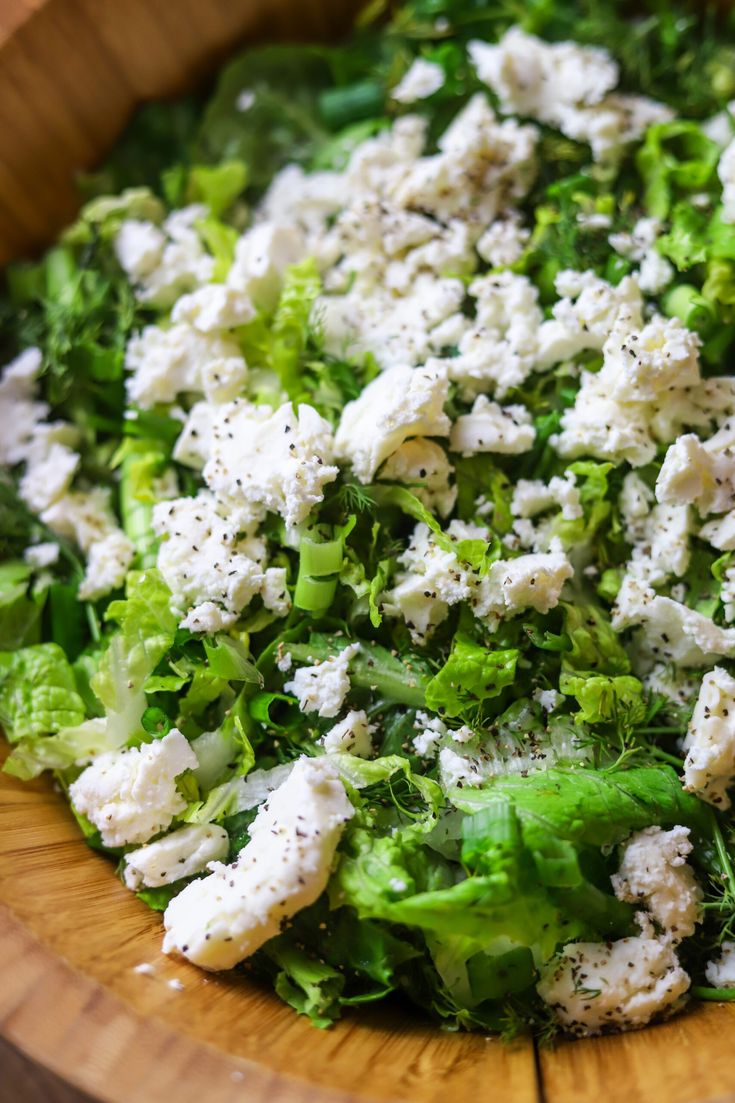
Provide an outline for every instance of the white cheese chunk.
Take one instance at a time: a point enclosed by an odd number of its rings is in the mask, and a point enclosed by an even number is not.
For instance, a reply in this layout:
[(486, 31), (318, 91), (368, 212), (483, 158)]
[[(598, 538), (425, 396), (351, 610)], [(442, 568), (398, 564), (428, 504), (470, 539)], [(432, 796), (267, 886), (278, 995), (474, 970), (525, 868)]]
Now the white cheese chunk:
[(507, 217), (492, 221), (478, 241), (476, 246), (478, 254), (492, 267), (502, 267), (514, 264), (522, 255), (530, 238), (530, 231), (522, 226), (518, 217), (511, 214)]
[(404, 104), (410, 104), (431, 96), (443, 86), (445, 78), (444, 70), (441, 65), (418, 57), (411, 65), (400, 81), (392, 90), (391, 97), (398, 102)]
[(346, 717), (331, 728), (321, 739), (320, 743), (326, 753), (348, 753), (361, 757), (369, 757), (373, 750), (371, 738), (372, 727), (364, 710), (353, 710), (348, 713)]
[(237, 400), (219, 408), (212, 424), (212, 441), (208, 460), (204, 468), (204, 479), (221, 500), (249, 513), (254, 520), (261, 520), (267, 511), (278, 512), (289, 526), (303, 521), (314, 506), (323, 500), (325, 485), (337, 478), (338, 468), (332, 464), (333, 441), (331, 426), (313, 407), (303, 404), (295, 411), (290, 401), (276, 410)]
[(479, 580), (472, 602), (476, 617), (495, 623), (500, 618), (511, 617), (525, 609), (532, 608), (544, 614), (557, 605), (565, 582), (574, 575), (574, 570), (566, 555), (559, 550), (546, 553), (522, 555), (514, 559), (495, 561), (485, 576)]
[[(186, 613), (186, 626), (195, 631), (217, 630), (233, 622), (236, 617), (263, 588), (265, 581), (265, 543), (252, 534), (252, 525), (240, 518), (237, 512), (222, 505), (207, 491), (201, 491), (194, 497), (159, 503), (153, 509), (153, 529), (163, 539), (159, 549), (157, 565), (173, 596), (173, 605), (182, 616)], [(216, 606), (226, 615), (217, 615)]]
[(227, 284), (234, 290), (245, 294), (252, 303), (260, 309), (270, 311), (274, 309), (279, 297), (286, 269), (304, 258), (306, 246), (305, 236), (297, 226), (264, 221), (247, 230), (237, 242), (233, 263), (227, 278)]
[(42, 364), (42, 354), (38, 348), (28, 348), (6, 366), (0, 378), (0, 419), (3, 429), (0, 439), (0, 464), (14, 465), (27, 459), (37, 428), (49, 413), (47, 404), (36, 400), (36, 379)]
[(133, 219), (123, 221), (115, 241), (115, 248), (118, 260), (136, 289), (139, 299), (163, 309), (172, 305), (179, 296), (209, 282), (214, 272), (214, 258), (207, 253), (195, 225), (207, 216), (207, 208), (197, 203), (170, 213), (160, 230), (151, 223)]
[(203, 968), (216, 970), (232, 968), (277, 934), (285, 922), (303, 908), (313, 903), (326, 888), (338, 842), (353, 811), (342, 782), (334, 775), (327, 759), (313, 760), (300, 758), (287, 778), (262, 806), (249, 829), (250, 841), (231, 865), (214, 864), (213, 872), (185, 887), (170, 903), (163, 918), (166, 931), (163, 947), (165, 953), (177, 952)]
[(379, 471), (380, 480), (402, 483), (408, 485), (412, 493), (430, 509), (435, 510), (442, 516), (447, 516), (453, 508), (457, 498), (457, 487), (450, 484), (450, 478), (454, 471), (445, 451), (437, 442), (421, 437), (417, 437), (404, 442), (388, 458)]
[(206, 393), (212, 402), (233, 398), (241, 390), (247, 375), (247, 366), (237, 346), (232, 340), (219, 336), (201, 333), (187, 324), (180, 323), (165, 329), (155, 326), (147, 326), (129, 341), (126, 352), (126, 367), (130, 374), (127, 380), (127, 391), (131, 401), (146, 409), (160, 403), (172, 403), (180, 393)]
[(255, 316), (255, 310), (251, 301), (247, 294), (219, 282), (205, 285), (182, 297), (175, 303), (171, 313), (171, 318), (174, 323), (185, 323), (200, 333), (209, 334), (234, 328), (246, 324)]
[(568, 473), (562, 478), (554, 475), (547, 485), (540, 480), (519, 479), (514, 487), (511, 503), (511, 512), (518, 517), (529, 518), (555, 507), (560, 508), (563, 520), (574, 520), (583, 517), (579, 490), (576, 486), (576, 476), (572, 473)]
[(468, 52), (481, 80), (492, 88), (499, 98), (503, 112), (534, 118), (558, 129), (570, 138), (590, 143), (594, 160), (607, 160), (617, 155), (624, 143), (639, 139), (649, 125), (670, 120), (674, 115), (667, 107), (645, 98), (611, 93), (618, 81), (618, 66), (607, 51), (599, 47), (581, 46), (573, 42), (548, 43), (524, 32), (518, 27), (511, 27), (499, 42), (493, 45), (476, 40), (469, 43)]
[[(394, 587), (384, 595), (383, 608), (388, 615), (400, 614), (406, 622), (414, 642), (423, 643), (430, 637), (433, 631), (447, 616), (450, 606), (469, 599), (473, 592), (475, 583), (473, 573), (460, 563), (455, 552), (439, 547), (425, 523), (418, 523), (415, 528), (407, 549), (398, 559), (403, 569), (397, 573)], [(447, 534), (454, 541), (465, 539), (489, 539), (489, 532), (485, 529), (455, 520), (448, 525)]]
[(723, 629), (706, 616), (668, 597), (657, 595), (651, 587), (629, 574), (624, 578), (613, 609), (612, 624), (616, 630), (638, 625), (644, 628), (640, 641), (645, 650), (657, 661), (669, 661), (683, 667), (699, 667), (707, 665), (712, 657), (735, 654), (735, 629)]
[(705, 969), (705, 975), (709, 984), (716, 988), (730, 988), (735, 987), (735, 942), (726, 940), (721, 943), (719, 954), (708, 962)]
[(293, 693), (299, 699), (299, 706), (302, 712), (317, 712), (318, 716), (330, 718), (337, 716), (350, 690), (349, 666), (350, 660), (360, 651), (360, 643), (352, 643), (334, 656), (310, 666), (299, 667), (295, 671), (292, 679), (284, 685), (284, 693)]
[(611, 877), (612, 886), (618, 899), (643, 906), (656, 922), (675, 943), (693, 934), (701, 915), (702, 892), (691, 867), (686, 860), (692, 849), (689, 827), (676, 826), (667, 831), (656, 825), (635, 833), (622, 845), (619, 871)]
[(455, 421), (450, 434), (450, 450), (464, 454), (489, 453), (512, 455), (523, 453), (532, 448), (536, 434), (529, 411), (522, 405), (501, 406), (484, 395), (478, 395), (469, 414), (461, 415)]
[(420, 436), (447, 436), (451, 423), (443, 408), (448, 396), (447, 369), (437, 362), (431, 362), (424, 367), (417, 369), (399, 366), (384, 371), (367, 385), (359, 397), (345, 406), (335, 437), (335, 453), (337, 458), (349, 463), (361, 482), (368, 483), (382, 463), (408, 438)]
[(527, 277), (506, 271), (480, 277), (469, 284), (469, 294), (476, 299), (476, 314), (474, 322), (468, 325), (459, 337), (457, 354), (446, 361), (450, 377), (458, 382), (463, 396), (470, 397), (492, 388), (500, 398), (510, 389), (520, 386), (532, 372), (538, 359), (538, 339), (542, 318), (537, 291)]
[(735, 679), (721, 667), (715, 667), (704, 676), (683, 746), (687, 753), (684, 769), (684, 788), (719, 808), (729, 808), (732, 803), (727, 789), (735, 782)]
[(610, 1029), (624, 1030), (642, 1027), (656, 1016), (674, 1009), (690, 985), (690, 979), (681, 966), (670, 942), (646, 937), (630, 937), (611, 942), (581, 942), (568, 944), (543, 970), (536, 990), (568, 1032), (581, 1036), (597, 1034)]
[(176, 777), (186, 770), (196, 768), (197, 760), (187, 741), (177, 729), (172, 729), (165, 737), (139, 747), (101, 753), (70, 786), (69, 795), (76, 811), (86, 816), (99, 830), (105, 846), (114, 847), (144, 843), (168, 827), (174, 818), (186, 808), (186, 802), (176, 788)]
[(39, 570), (53, 566), (58, 560), (60, 552), (59, 544), (52, 542), (43, 542), (27, 547), (24, 551), (23, 557), (25, 562), (35, 570)]
[(126, 854), (124, 860), (124, 880), (127, 887), (134, 891), (171, 884), (204, 871), (210, 862), (226, 859), (229, 847), (229, 836), (223, 828), (214, 824), (195, 824), (180, 828), (158, 840)]
[(111, 591), (122, 586), (135, 554), (135, 547), (129, 538), (120, 529), (115, 528), (93, 544), (88, 552), (85, 574), (78, 591), (80, 600), (95, 601)]

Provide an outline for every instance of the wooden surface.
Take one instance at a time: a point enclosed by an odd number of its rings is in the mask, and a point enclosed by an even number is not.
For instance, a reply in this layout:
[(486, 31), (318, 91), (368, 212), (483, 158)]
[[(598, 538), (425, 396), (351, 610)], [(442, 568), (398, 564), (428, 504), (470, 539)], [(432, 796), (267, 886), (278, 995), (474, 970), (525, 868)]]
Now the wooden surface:
[(78, 1090), (22, 1054), (14, 1047), (0, 1039), (0, 1103), (95, 1103), (91, 1096)]
[[(537, 1056), (527, 1041), (509, 1047), (481, 1036), (441, 1032), (408, 1012), (373, 1010), (353, 1014), (331, 1031), (321, 1033), (247, 978), (204, 975), (187, 963), (160, 955), (161, 921), (119, 883), (109, 862), (86, 847), (62, 799), (46, 781), (25, 785), (0, 773), (0, 1032), (10, 1043), (66, 1081), (105, 1103), (161, 1103), (175, 1097), (178, 1103), (360, 1103), (444, 1103), (472, 1103), (483, 1098), (511, 1103), (589, 1103), (601, 1097), (607, 1103), (722, 1103), (735, 1100), (735, 1008), (718, 1006), (703, 1007), (641, 1033), (562, 1044)], [(35, 1103), (34, 1095), (22, 1096), (22, 1079), (8, 1103)], [(143, 961), (153, 966), (152, 977), (133, 971)], [(2, 1077), (9, 1075), (0, 1055)], [(61, 1095), (58, 1103), (77, 1101)]]
[[(0, 1103), (84, 1103), (88, 1098), (113, 1103), (375, 1103), (474, 1103), (475, 1099), (511, 1103), (718, 1103), (735, 1102), (735, 1008), (710, 1006), (637, 1034), (565, 1044), (537, 1055), (527, 1041), (508, 1047), (482, 1037), (443, 1033), (404, 1012), (364, 1011), (321, 1033), (245, 978), (209, 976), (160, 954), (160, 921), (119, 884), (109, 863), (85, 847), (62, 799), (46, 781), (28, 787), (0, 774), (0, 1032), (9, 1044), (0, 1049)], [(95, 164), (141, 99), (175, 91), (193, 80), (244, 35), (324, 35), (347, 19), (352, 0), (176, 0), (0, 0), (0, 260), (47, 239), (75, 210), (74, 172)], [(153, 965), (152, 977), (133, 971), (143, 961)]]
[(137, 103), (145, 99), (173, 94), (194, 83), (244, 38), (324, 37), (346, 27), (358, 0), (216, 0), (0, 0), (0, 263), (44, 243), (72, 217), (77, 205), (75, 174), (94, 165), (114, 141)]

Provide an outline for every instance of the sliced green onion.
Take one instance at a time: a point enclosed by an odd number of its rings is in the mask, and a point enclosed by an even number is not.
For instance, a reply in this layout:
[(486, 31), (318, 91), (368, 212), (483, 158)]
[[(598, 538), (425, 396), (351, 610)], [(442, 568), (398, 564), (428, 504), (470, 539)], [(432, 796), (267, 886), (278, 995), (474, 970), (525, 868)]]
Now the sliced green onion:
[(338, 574), (341, 569), (344, 555), (344, 547), (342, 538), (321, 542), (315, 541), (308, 537), (304, 537), (299, 545), (300, 559), (300, 573), (313, 578), (321, 578), (332, 575)]
[(319, 98), (319, 113), (329, 128), (340, 128), (349, 123), (382, 114), (385, 102), (385, 93), (381, 84), (372, 80), (366, 80), (346, 86), (323, 91)]
[(331, 605), (337, 589), (337, 578), (314, 578), (300, 574), (297, 580), (294, 597), (295, 606), (305, 612), (318, 613), (325, 612)]
[(735, 1001), (735, 988), (717, 988), (697, 986), (693, 986), (690, 991), (693, 996), (701, 1000), (714, 1001)]

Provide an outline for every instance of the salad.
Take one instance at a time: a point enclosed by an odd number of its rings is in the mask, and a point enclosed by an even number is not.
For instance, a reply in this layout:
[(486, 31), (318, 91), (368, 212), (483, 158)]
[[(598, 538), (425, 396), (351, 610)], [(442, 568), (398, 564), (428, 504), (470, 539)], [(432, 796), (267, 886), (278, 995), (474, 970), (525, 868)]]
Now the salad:
[(0, 722), (10, 747), (4, 770), (24, 780), (52, 770), (89, 845), (109, 856), (125, 886), (162, 917), (163, 950), (210, 970), (241, 969), (270, 981), (279, 997), (323, 1028), (354, 1004), (403, 997), (448, 1027), (548, 1037), (638, 1028), (695, 1000), (735, 999), (735, 664), (735, 116), (735, 18), (650, 0), (633, 21), (607, 0), (410, 0), (388, 17), (381, 2), (368, 5), (346, 45), (261, 47), (229, 63), (210, 96), (146, 107), (105, 166), (82, 182), (88, 198), (78, 219), (42, 259), (9, 267), (0, 302), (0, 554)]

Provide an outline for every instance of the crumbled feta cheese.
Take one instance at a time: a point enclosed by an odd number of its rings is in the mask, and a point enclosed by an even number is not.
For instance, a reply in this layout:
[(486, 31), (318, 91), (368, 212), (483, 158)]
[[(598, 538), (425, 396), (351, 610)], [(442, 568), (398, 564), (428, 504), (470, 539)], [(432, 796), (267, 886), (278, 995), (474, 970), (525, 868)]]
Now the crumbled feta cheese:
[(458, 114), (437, 142), (439, 153), (416, 160), (391, 189), (392, 196), (399, 205), (428, 212), (441, 221), (464, 217), (475, 221), (480, 226), (487, 225), (505, 204), (508, 196), (517, 197), (525, 194), (535, 174), (534, 156), (538, 133), (535, 127), (510, 120), (498, 121), (484, 94), (476, 94)]
[(286, 268), (304, 259), (306, 243), (304, 235), (298, 226), (264, 221), (247, 230), (237, 242), (234, 259), (226, 281), (233, 290), (244, 293), (257, 308), (269, 311), (274, 309), (279, 297)]
[[(415, 528), (406, 551), (398, 559), (404, 569), (398, 572), (393, 589), (384, 595), (383, 609), (388, 615), (399, 613), (405, 620), (414, 642), (420, 643), (428, 639), (436, 626), (446, 618), (450, 606), (469, 599), (473, 591), (473, 578), (471, 573), (461, 565), (454, 552), (439, 547), (425, 523), (418, 523)], [(487, 530), (453, 520), (446, 531), (449, 537), (457, 541), (468, 538), (488, 539)]]
[[(698, 359), (699, 338), (676, 320), (655, 316), (644, 327), (640, 323), (640, 305), (629, 303), (621, 308), (603, 345), (604, 366), (598, 374), (584, 373), (574, 407), (565, 411), (561, 421), (562, 432), (551, 441), (562, 456), (590, 455), (617, 463), (627, 461), (636, 467), (650, 462), (655, 456), (657, 439), (665, 439), (679, 410), (686, 419), (697, 417), (691, 395), (701, 384)], [(556, 323), (550, 322), (543, 325), (553, 327)]]
[(555, 287), (561, 297), (552, 310), (553, 317), (541, 325), (538, 335), (540, 368), (549, 367), (560, 361), (570, 359), (587, 350), (601, 349), (617, 325), (632, 330), (642, 325), (643, 300), (636, 280), (626, 276), (616, 287), (600, 278), (593, 271), (581, 272), (564, 270), (556, 276)]
[(618, 65), (605, 49), (579, 45), (573, 42), (549, 43), (524, 32), (518, 27), (511, 27), (495, 46), (474, 39), (469, 43), (468, 52), (481, 80), (490, 86), (499, 98), (501, 107), (505, 113), (538, 118), (553, 126), (564, 108), (599, 104), (617, 84), (619, 75)]
[(86, 816), (99, 830), (105, 846), (114, 847), (144, 843), (168, 827), (175, 816), (184, 811), (187, 803), (176, 788), (176, 777), (186, 770), (197, 768), (197, 759), (183, 735), (175, 728), (163, 738), (138, 747), (101, 753), (70, 786), (69, 796), (77, 812)]
[(516, 516), (524, 518), (532, 517), (554, 507), (560, 507), (564, 520), (575, 520), (583, 516), (579, 490), (576, 486), (576, 476), (568, 472), (564, 478), (554, 476), (547, 485), (540, 480), (519, 479), (515, 485), (511, 505), (511, 512)]
[(278, 617), (286, 616), (291, 607), (291, 599), (287, 585), (288, 570), (283, 567), (271, 567), (266, 569), (261, 590), (261, 596), (265, 608), (273, 613)]
[(445, 792), (454, 788), (477, 787), (486, 780), (486, 775), (482, 768), (482, 764), (479, 759), (471, 755), (457, 751), (450, 747), (443, 747), (439, 752), (439, 777), (440, 783)]
[(502, 267), (512, 265), (521, 258), (530, 238), (530, 231), (522, 226), (517, 215), (511, 214), (509, 216), (493, 221), (483, 233), (476, 246), (478, 254), (492, 267)]
[(128, 537), (119, 529), (115, 529), (93, 544), (88, 552), (85, 574), (78, 590), (80, 600), (95, 601), (111, 591), (122, 586), (135, 554), (135, 547)]
[(123, 221), (115, 240), (115, 252), (120, 265), (132, 282), (142, 284), (161, 263), (167, 241), (166, 236), (160, 228), (150, 221), (130, 218)]
[(722, 184), (722, 220), (727, 223), (735, 223), (735, 139), (732, 139), (722, 153), (718, 166), (718, 175)]
[(498, 94), (503, 112), (534, 118), (558, 129), (572, 139), (589, 142), (595, 160), (606, 160), (616, 155), (625, 143), (639, 139), (649, 125), (670, 120), (674, 115), (667, 107), (645, 98), (611, 93), (618, 81), (618, 67), (607, 51), (598, 47), (581, 46), (573, 42), (548, 43), (524, 32), (518, 27), (511, 27), (497, 44), (492, 45), (476, 40), (469, 43), (468, 52), (481, 80)]
[(160, 230), (151, 223), (132, 219), (124, 220), (115, 240), (115, 250), (121, 266), (136, 287), (138, 297), (141, 301), (163, 308), (170, 306), (181, 295), (209, 282), (214, 273), (214, 259), (206, 252), (195, 224), (206, 216), (208, 208), (195, 204), (171, 213)]
[(181, 323), (166, 329), (151, 325), (146, 327), (129, 341), (126, 352), (127, 389), (130, 400), (146, 410), (154, 405), (173, 402), (179, 394), (187, 392), (204, 393), (210, 401), (223, 401), (235, 397), (242, 388), (247, 374), (247, 366), (236, 343), (224, 337), (201, 333), (187, 324)]
[(566, 555), (559, 550), (544, 554), (531, 554), (508, 560), (499, 560), (491, 565), (486, 575), (479, 580), (472, 604), (476, 617), (493, 622), (502, 617), (511, 617), (530, 607), (544, 614), (557, 605), (565, 582), (574, 575), (574, 570)]
[(533, 445), (536, 436), (529, 411), (522, 405), (501, 406), (480, 394), (475, 401), (470, 413), (457, 418), (450, 432), (450, 450), (467, 455), (489, 452), (498, 454), (513, 455), (528, 451)]
[(349, 666), (350, 660), (360, 651), (360, 643), (354, 643), (349, 645), (336, 655), (314, 665), (302, 667), (295, 670), (292, 680), (284, 684), (284, 692), (294, 694), (299, 700), (299, 706), (302, 712), (316, 711), (319, 716), (329, 718), (337, 716), (350, 690)]
[(344, 295), (323, 295), (315, 303), (314, 314), (323, 333), (326, 350), (338, 356), (358, 357), (370, 352), (382, 368), (423, 364), (431, 354), (447, 343), (443, 326), (459, 312), (466, 291), (461, 280), (423, 272), (414, 278), (402, 295), (383, 284), (366, 286), (358, 279)]
[(552, 688), (548, 689), (543, 689), (539, 687), (533, 693), (533, 700), (537, 702), (545, 712), (549, 713), (554, 711), (564, 700), (563, 696), (556, 690)]
[(319, 260), (324, 249), (328, 222), (345, 204), (346, 194), (344, 179), (341, 173), (329, 171), (306, 173), (298, 164), (288, 164), (274, 176), (268, 189), (259, 206), (259, 215), (270, 225), (297, 225), (306, 236), (307, 244), (306, 255), (316, 255)]
[(662, 696), (673, 705), (688, 707), (696, 696), (699, 688), (699, 678), (681, 670), (662, 663), (657, 663), (643, 676), (642, 680), (649, 694), (658, 694)]
[(684, 788), (721, 809), (730, 808), (731, 802), (727, 790), (735, 781), (735, 679), (722, 667), (715, 667), (704, 676), (683, 746), (687, 753), (684, 769)]
[(49, 407), (44, 403), (36, 400), (36, 378), (41, 368), (42, 358), (40, 350), (34, 347), (26, 350), (4, 368), (0, 381), (0, 421), (4, 429), (0, 437), (0, 465), (14, 465), (26, 460), (38, 426), (49, 413)]
[(224, 609), (213, 601), (207, 600), (201, 602), (190, 608), (184, 617), (180, 620), (179, 625), (193, 633), (200, 633), (211, 635), (229, 628), (236, 622), (238, 614)]
[(503, 397), (508, 390), (520, 386), (534, 370), (538, 354), (538, 339), (542, 318), (537, 299), (537, 290), (527, 277), (507, 271), (479, 277), (469, 285), (469, 294), (476, 299), (476, 315), (473, 323), (466, 324), (457, 342), (457, 354), (446, 361), (450, 377), (458, 382), (463, 397), (471, 397), (492, 387), (498, 397)]
[(42, 455), (37, 457), (29, 456), (26, 470), (19, 483), (19, 494), (21, 498), (30, 509), (39, 514), (50, 506), (68, 491), (80, 461), (80, 455), (61, 443), (52, 441)]
[(676, 318), (665, 318), (656, 314), (642, 329), (631, 329), (627, 325), (616, 327), (607, 339), (603, 347), (604, 364), (600, 376), (610, 388), (611, 396), (622, 402), (656, 401), (660, 395), (673, 387), (681, 389), (695, 385), (700, 381), (698, 352), (701, 342), (697, 334), (688, 329)]
[(728, 421), (717, 434), (703, 443), (693, 434), (683, 434), (669, 447), (656, 483), (656, 495), (659, 501), (694, 504), (702, 515), (725, 512), (735, 507), (735, 458), (733, 452), (730, 423)]
[(689, 827), (678, 826), (666, 831), (656, 825), (635, 833), (623, 844), (619, 870), (610, 878), (615, 894), (621, 901), (642, 905), (674, 943), (692, 935), (701, 916), (702, 891), (686, 858), (692, 850)]
[(380, 465), (408, 438), (418, 436), (447, 436), (451, 424), (443, 408), (448, 396), (448, 381), (445, 367), (435, 361), (419, 369), (397, 366), (383, 372), (368, 384), (359, 397), (345, 406), (335, 436), (335, 453), (338, 459), (349, 462), (361, 482), (368, 484)]
[(655, 249), (651, 249), (643, 258), (638, 273), (638, 281), (640, 289), (646, 294), (654, 296), (658, 295), (671, 283), (675, 273), (672, 264)]
[(188, 878), (205, 870), (210, 862), (225, 860), (229, 849), (229, 836), (223, 828), (214, 824), (196, 824), (183, 827), (154, 842), (126, 854), (124, 858), (124, 882), (129, 889), (136, 891), (143, 887), (153, 887), (171, 884), (183, 878)]
[(628, 572), (642, 583), (651, 586), (660, 585), (672, 575), (679, 577), (686, 572), (690, 559), (689, 537), (692, 527), (691, 510), (686, 506), (656, 505), (645, 519), (627, 527), (626, 537), (634, 539), (632, 555), (627, 567)]
[(345, 718), (330, 729), (320, 740), (321, 745), (326, 753), (349, 753), (361, 757), (369, 757), (373, 749), (371, 739), (371, 733), (374, 729), (370, 724), (364, 710), (349, 711)]
[(219, 282), (205, 285), (181, 298), (175, 303), (171, 313), (171, 318), (174, 323), (184, 323), (201, 333), (208, 334), (230, 329), (246, 324), (255, 316), (255, 309), (247, 294)]
[(219, 408), (213, 422), (210, 454), (203, 473), (205, 481), (221, 500), (249, 513), (254, 520), (261, 520), (266, 511), (278, 512), (289, 526), (297, 524), (306, 518), (313, 506), (323, 501), (324, 485), (337, 478), (338, 468), (332, 464), (333, 440), (330, 424), (308, 404), (301, 404), (296, 412), (289, 401), (276, 410), (236, 400)]
[(674, 1009), (690, 985), (690, 979), (681, 966), (670, 942), (647, 937), (630, 937), (611, 942), (581, 942), (568, 944), (544, 968), (536, 991), (553, 1010), (556, 1017), (569, 1032), (581, 1036), (597, 1034), (610, 1029), (634, 1029), (645, 1025), (658, 1015)]
[(656, 445), (651, 437), (646, 412), (640, 403), (625, 406), (610, 397), (607, 382), (598, 374), (582, 372), (580, 389), (573, 406), (564, 411), (561, 421), (561, 433), (551, 438), (551, 443), (562, 457), (592, 456), (615, 463), (628, 462), (634, 466), (642, 466), (652, 461), (656, 453)]
[(444, 71), (441, 65), (418, 57), (411, 65), (398, 84), (392, 90), (391, 97), (398, 102), (404, 104), (410, 104), (429, 97), (443, 86), (445, 79)]
[(252, 534), (252, 527), (239, 518), (237, 512), (222, 505), (207, 491), (201, 491), (195, 496), (157, 504), (153, 511), (153, 529), (163, 539), (158, 554), (158, 567), (173, 596), (173, 605), (182, 614), (187, 613), (186, 626), (195, 631), (217, 630), (232, 623), (237, 616), (265, 586), (265, 543)]
[(60, 552), (59, 544), (53, 542), (43, 542), (26, 548), (23, 557), (25, 562), (36, 570), (47, 568), (55, 564), (58, 560)]
[(216, 407), (209, 402), (201, 401), (194, 404), (187, 415), (181, 432), (174, 447), (173, 458), (176, 462), (198, 469), (203, 468), (211, 452), (213, 437), (213, 429), (217, 414)]
[(435, 510), (442, 516), (447, 516), (453, 508), (457, 497), (457, 487), (450, 484), (450, 477), (454, 471), (443, 448), (437, 443), (422, 437), (406, 440), (388, 458), (380, 470), (379, 480), (407, 484), (414, 495), (430, 509)]
[(107, 488), (96, 487), (88, 492), (74, 491), (65, 495), (42, 513), (41, 518), (57, 535), (74, 542), (86, 555), (93, 546), (117, 527), (110, 505), (110, 493)]
[(735, 987), (735, 942), (724, 940), (721, 945), (719, 954), (708, 962), (705, 969), (705, 975), (709, 984), (716, 988), (730, 988)]
[(327, 759), (313, 760), (300, 758), (283, 784), (263, 804), (249, 829), (250, 841), (231, 865), (214, 864), (211, 874), (190, 884), (170, 902), (163, 919), (166, 930), (163, 947), (165, 953), (178, 952), (203, 968), (216, 970), (232, 968), (277, 934), (285, 921), (318, 898), (327, 885), (335, 852), (345, 825), (354, 812), (342, 782), (335, 777)]
[(134, 555), (134, 546), (118, 526), (110, 505), (110, 492), (108, 488), (96, 487), (89, 491), (70, 491), (60, 497), (41, 514), (41, 520), (56, 534), (75, 543), (88, 558), (87, 568), (79, 589), (79, 597), (84, 600), (95, 600), (122, 584)]
[(707, 665), (711, 657), (735, 654), (735, 629), (722, 629), (706, 616), (668, 597), (655, 594), (654, 590), (631, 575), (626, 575), (618, 593), (612, 616), (613, 627), (618, 630), (637, 625), (644, 626), (640, 643), (658, 661), (670, 661), (682, 667), (697, 667)]
[(672, 266), (656, 249), (656, 241), (662, 230), (662, 225), (658, 219), (651, 217), (645, 217), (638, 220), (630, 233), (618, 233), (610, 235), (609, 243), (614, 250), (626, 258), (639, 262), (640, 266), (637, 278), (641, 292), (657, 296), (671, 281), (675, 272)]
[(440, 718), (420, 710), (416, 714), (414, 726), (418, 733), (412, 740), (412, 746), (415, 753), (421, 757), (430, 758), (436, 757), (438, 745), (447, 733), (447, 727)]

